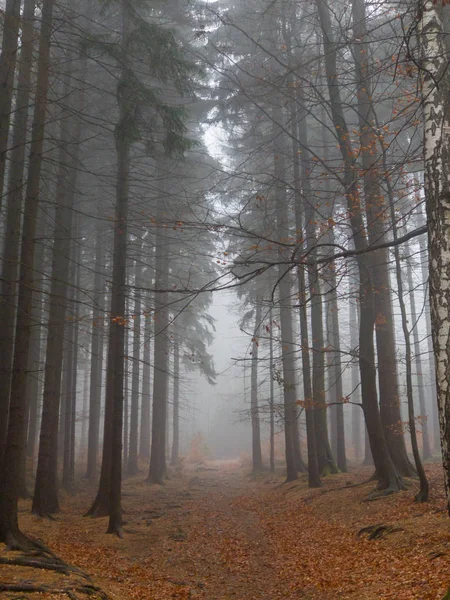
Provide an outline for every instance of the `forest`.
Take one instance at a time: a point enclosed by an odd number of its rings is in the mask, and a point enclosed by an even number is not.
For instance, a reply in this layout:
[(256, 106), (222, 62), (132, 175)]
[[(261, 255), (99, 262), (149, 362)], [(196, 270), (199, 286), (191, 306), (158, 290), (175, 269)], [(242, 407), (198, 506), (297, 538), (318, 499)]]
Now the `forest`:
[(450, 600), (450, 0), (80, 0), (0, 0), (0, 598), (7, 600), (229, 600), (235, 598), (253, 600)]

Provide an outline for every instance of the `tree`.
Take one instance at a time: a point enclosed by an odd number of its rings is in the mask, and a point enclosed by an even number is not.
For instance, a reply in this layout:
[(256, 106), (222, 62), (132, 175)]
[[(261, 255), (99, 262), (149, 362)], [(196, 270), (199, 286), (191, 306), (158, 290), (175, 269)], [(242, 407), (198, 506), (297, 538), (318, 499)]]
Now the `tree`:
[(431, 0), (425, 0), (419, 4), (416, 23), (420, 48), (420, 74), (424, 121), (424, 184), (428, 221), (429, 270), (430, 304), (433, 344), (435, 358), (437, 394), (445, 485), (448, 501), (448, 509), (450, 514), (450, 406), (448, 364), (448, 353), (450, 330), (448, 312), (450, 301), (449, 257), (450, 223), (448, 218), (450, 190), (450, 173), (449, 169), (450, 145), (450, 82), (447, 69), (446, 52), (443, 40), (443, 25), (441, 7)]
[(36, 96), (33, 122), (30, 161), (28, 171), (22, 237), (17, 316), (8, 427), (5, 455), (0, 476), (0, 540), (13, 549), (30, 545), (19, 529), (18, 520), (18, 496), (17, 475), (20, 471), (20, 465), (25, 448), (26, 398), (26, 376), (30, 339), (32, 290), (35, 242), (36, 220), (39, 203), (39, 191), (48, 86), (50, 46), (53, 12), (53, 0), (44, 0), (42, 7), (42, 19), (39, 43), (38, 69), (36, 87)]

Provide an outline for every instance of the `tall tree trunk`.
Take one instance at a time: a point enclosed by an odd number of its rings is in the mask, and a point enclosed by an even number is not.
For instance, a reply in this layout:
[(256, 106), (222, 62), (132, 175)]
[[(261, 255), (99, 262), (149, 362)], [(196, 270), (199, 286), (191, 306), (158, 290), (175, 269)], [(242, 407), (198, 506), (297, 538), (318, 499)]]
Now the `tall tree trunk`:
[[(358, 329), (359, 325), (358, 320), (359, 310), (358, 303), (353, 295), (357, 290), (357, 286), (353, 286), (350, 282), (349, 320), (350, 348), (352, 354), (351, 359), (351, 401), (359, 404), (361, 400), (359, 371), (357, 365), (353, 359), (353, 354), (358, 350)], [(357, 460), (362, 456), (361, 433), (361, 418), (362, 414), (359, 406), (352, 405), (352, 439), (355, 457)], [(356, 276), (352, 272), (351, 276)]]
[[(123, 416), (123, 456), (122, 458), (124, 467), (128, 466), (129, 448), (129, 416), (130, 374), (130, 366), (129, 345), (130, 331), (128, 325), (126, 325), (125, 336), (125, 342), (124, 340), (125, 347), (124, 354), (125, 358), (124, 371), (124, 383)], [(129, 306), (129, 300), (126, 300), (126, 314), (130, 315)]]
[[(281, 244), (278, 250), (280, 261), (278, 276), (278, 291), (280, 310), (281, 344), (282, 352), (284, 412), (285, 446), (286, 467), (287, 471), (286, 480), (291, 481), (297, 479), (297, 470), (295, 461), (294, 430), (297, 426), (296, 417), (295, 364), (295, 349), (293, 335), (291, 307), (291, 295), (290, 272), (283, 263), (284, 256)], [(276, 208), (277, 239), (281, 241), (289, 236), (289, 221), (287, 207), (286, 190), (284, 181), (285, 175), (284, 149), (282, 143), (282, 111), (278, 106), (272, 110), (274, 157), (274, 180)]]
[(418, 394), (421, 420), (420, 424), (420, 428), (422, 432), (422, 451), (423, 459), (426, 460), (432, 456), (429, 434), (428, 421), (423, 380), (423, 369), (417, 316), (412, 268), (409, 258), (409, 245), (407, 241), (404, 247), (407, 258), (407, 277), (409, 293), (411, 316), (410, 320), (413, 328), (414, 358)]
[[(404, 476), (414, 476), (414, 470), (407, 456), (403, 432), (398, 386), (394, 327), (388, 266), (389, 260), (386, 248), (373, 252), (371, 268), (374, 294), (374, 307), (376, 315), (375, 326), (378, 362), (378, 380), (380, 399), (380, 414), (390, 455), (399, 473)], [(379, 169), (380, 159), (378, 151), (378, 139), (375, 129), (376, 118), (372, 101), (372, 86), (369, 63), (370, 48), (367, 39), (366, 17), (364, 0), (352, 0), (354, 37), (359, 41), (353, 51), (355, 63), (358, 113), (360, 132), (360, 143), (362, 162), (368, 237), (369, 244), (375, 245), (385, 241), (389, 217), (383, 191), (380, 185), (381, 175)]]
[(141, 315), (142, 307), (141, 296), (142, 276), (142, 267), (140, 251), (136, 259), (135, 270), (134, 314), (133, 323), (133, 350), (132, 373), (131, 398), (130, 423), (129, 436), (129, 452), (127, 470), (128, 475), (135, 475), (138, 471), (138, 446), (139, 424), (139, 399), (140, 395), (139, 391), (140, 377), (140, 359), (141, 337), (140, 333), (141, 325)]
[(356, 176), (357, 170), (348, 128), (345, 120), (337, 71), (337, 46), (333, 38), (329, 8), (324, 0), (316, 0), (322, 30), (325, 53), (325, 62), (332, 120), (338, 139), (344, 165), (344, 174), (345, 190), (355, 248), (363, 254), (358, 255), (360, 315), (359, 350), (360, 354), (359, 362), (361, 375), (362, 401), (365, 418), (375, 465), (379, 489), (398, 491), (403, 488), (403, 484), (389, 453), (383, 431), (378, 404), (376, 384), (375, 354), (373, 340), (375, 317), (370, 257), (363, 252), (367, 247), (367, 239), (360, 209), (360, 202)]
[(70, 271), (70, 281), (74, 282), (74, 286), (69, 292), (68, 297), (73, 305), (72, 313), (66, 325), (66, 347), (65, 366), (66, 372), (64, 393), (66, 398), (64, 418), (64, 437), (62, 483), (65, 490), (70, 493), (74, 482), (74, 453), (75, 435), (77, 378), (79, 315), (79, 308), (78, 297), (80, 281), (80, 246), (78, 240), (78, 226), (74, 226), (75, 239), (72, 254), (72, 265)]
[(418, 18), (419, 22), (418, 35), (421, 53), (420, 72), (422, 87), (422, 100), (424, 115), (425, 194), (428, 220), (429, 268), (429, 286), (432, 332), (435, 361), (437, 393), (445, 487), (448, 501), (448, 509), (450, 514), (450, 363), (449, 359), (450, 333), (449, 307), (450, 303), (450, 217), (450, 80), (444, 44), (445, 35), (439, 4), (431, 0), (425, 0), (419, 4)]
[(149, 313), (145, 315), (145, 322), (143, 346), (143, 361), (142, 384), (141, 415), (139, 445), (139, 457), (146, 462), (150, 456), (150, 436), (151, 424), (150, 420), (151, 414), (151, 355), (152, 315)]
[(258, 369), (259, 347), (259, 331), (261, 324), (261, 299), (256, 298), (255, 323), (252, 342), (251, 369), (251, 406), (250, 410), (251, 414), (252, 440), (252, 472), (255, 473), (262, 470), (263, 466), (262, 458), (260, 425), (258, 399)]
[[(34, 32), (33, 22), (34, 18), (35, 0), (25, 0), (22, 18), (22, 41), (18, 75), (15, 118), (13, 129), (11, 160), (7, 190), (7, 205), (2, 265), (0, 300), (0, 388), (2, 392), (0, 402), (0, 469), (5, 448), (8, 420), (11, 380), (11, 373), (13, 357), (17, 294), (17, 280), (19, 260), (21, 221), (23, 202), (23, 187), (30, 93), (30, 87)], [(5, 168), (5, 147), (2, 153), (1, 145), (7, 142), (11, 103), (9, 99), (8, 119), (0, 118), (0, 136), (3, 140), (0, 144), (0, 170)], [(8, 16), (8, 2), (5, 15), (3, 44), (7, 43), (8, 34), (14, 35), (14, 31), (6, 31), (5, 28), (11, 25), (11, 15)], [(7, 89), (3, 89), (3, 85), (7, 86), (13, 82), (5, 79), (0, 84), (0, 104), (4, 109), (8, 99), (1, 96), (8, 93)], [(0, 71), (4, 79), (3, 68), (11, 68), (13, 74), (15, 66), (4, 63), (7, 57), (2, 55), (0, 62)], [(0, 177), (0, 198), (3, 193), (2, 175)], [(15, 0), (14, 8), (21, 5)], [(18, 27), (19, 15), (16, 19)], [(7, 130), (2, 129), (6, 124)]]
[[(59, 510), (57, 487), (58, 426), (60, 407), (62, 367), (68, 286), (70, 267), (70, 256), (72, 229), (73, 206), (77, 173), (77, 156), (81, 133), (81, 122), (79, 118), (72, 131), (68, 120), (72, 110), (80, 110), (83, 103), (83, 92), (80, 87), (76, 100), (69, 101), (63, 111), (61, 118), (61, 142), (56, 200), (52, 273), (44, 381), (43, 406), (37, 471), (32, 509), (33, 513), (45, 516), (53, 514)], [(65, 77), (64, 96), (69, 97), (74, 73), (68, 72)], [(85, 63), (83, 60), (81, 80), (83, 79)], [(72, 141), (76, 150), (68, 151)], [(66, 413), (69, 408), (66, 395)]]
[[(396, 277), (401, 315), (402, 327), (405, 343), (406, 380), (409, 426), (414, 460), (420, 483), (420, 489), (415, 498), (416, 501), (425, 502), (428, 500), (429, 492), (429, 485), (420, 456), (417, 438), (414, 404), (414, 400), (412, 376), (412, 354), (411, 341), (405, 302), (404, 293), (401, 261), (399, 247), (395, 244), (394, 251), (396, 270)], [(393, 194), (391, 194), (390, 212), (394, 243), (398, 240), (395, 210), (393, 199)], [(417, 329), (414, 316), (413, 318), (413, 329)], [(415, 308), (411, 307), (412, 313), (415, 313)], [(390, 190), (390, 183), (388, 183), (388, 189)], [(408, 245), (406, 245), (406, 250), (408, 253)], [(410, 291), (413, 289), (410, 284)]]
[(86, 360), (84, 365), (83, 388), (83, 400), (81, 414), (81, 420), (80, 443), (79, 456), (80, 460), (84, 461), (84, 456), (85, 450), (87, 446), (88, 407), (89, 391), (89, 372), (88, 361)]
[(158, 200), (158, 216), (156, 228), (155, 244), (156, 248), (155, 257), (155, 322), (154, 355), (153, 394), (151, 451), (149, 472), (147, 481), (151, 483), (162, 484), (166, 473), (166, 421), (168, 386), (169, 351), (168, 338), (169, 315), (167, 290), (168, 286), (169, 252), (167, 236), (163, 221), (163, 212), (162, 200)]
[(103, 248), (104, 244), (104, 231), (99, 219), (96, 229), (95, 268), (93, 302), (91, 345), (91, 357), (89, 403), (89, 423), (86, 478), (92, 479), (96, 476), (98, 456), (101, 400), (103, 359), (104, 324), (102, 306), (104, 299), (104, 276), (102, 271), (104, 258)]
[(269, 360), (270, 364), (269, 368), (270, 382), (269, 390), (270, 430), (270, 438), (269, 442), (270, 446), (270, 466), (271, 472), (275, 472), (275, 424), (274, 419), (275, 415), (274, 398), (274, 367), (273, 344), (273, 311), (271, 306), (270, 311), (269, 352)]
[[(115, 129), (115, 143), (117, 158), (117, 177), (113, 258), (112, 292), (111, 309), (112, 321), (110, 329), (108, 355), (108, 368), (111, 372), (111, 385), (106, 391), (112, 398), (111, 468), (108, 511), (109, 521), (107, 532), (122, 537), (122, 516), (121, 499), (122, 465), (123, 414), (124, 406), (124, 369), (127, 350), (125, 346), (126, 274), (128, 213), (129, 178), (130, 162), (128, 132), (131, 107), (127, 97), (128, 77), (127, 64), (124, 64), (118, 86), (119, 119)], [(130, 35), (130, 6), (128, 0), (122, 0), (121, 12), (122, 24), (122, 48), (126, 54)]]
[(2, 45), (0, 59), (0, 212), (2, 207), (3, 192), (8, 144), (10, 121), (12, 110), (12, 101), (14, 80), (16, 65), (16, 59), (18, 52), (18, 36), (19, 32), (21, 0), (6, 0), (5, 8), (3, 14), (3, 30)]
[(303, 110), (302, 118), (298, 121), (298, 137), (300, 146), (302, 150), (300, 155), (302, 188), (302, 210), (304, 217), (304, 225), (306, 236), (306, 250), (312, 259), (307, 268), (309, 291), (311, 302), (312, 369), (312, 399), (314, 411), (314, 422), (316, 441), (316, 449), (319, 472), (325, 474), (334, 473), (338, 471), (329, 443), (325, 402), (325, 363), (322, 301), (318, 267), (315, 261), (317, 240), (315, 223), (317, 219), (314, 210), (310, 178), (311, 169), (310, 158), (308, 150), (309, 144), (306, 117), (304, 110), (305, 102), (302, 90), (299, 89), (297, 99)]
[(174, 376), (173, 399), (173, 432), (171, 456), (171, 465), (176, 467), (179, 463), (179, 454), (180, 420), (179, 416), (180, 410), (180, 352), (179, 343), (177, 340), (174, 345)]
[(18, 495), (17, 478), (26, 442), (26, 375), (29, 351), (32, 308), (32, 293), (36, 224), (39, 201), (39, 192), (48, 87), (49, 64), (53, 11), (53, 0), (43, 0), (42, 9), (35, 105), (32, 132), (31, 150), (26, 189), (20, 265), (18, 303), (11, 387), (10, 408), (5, 456), (0, 476), (0, 542), (4, 542), (10, 547), (22, 547), (28, 545), (26, 538), (19, 530), (18, 521)]
[[(421, 267), (422, 281), (427, 285), (425, 303), (425, 317), (427, 338), (428, 354), (429, 376), (430, 381), (429, 388), (429, 405), (431, 408), (433, 437), (433, 451), (440, 456), (441, 448), (439, 423), (438, 404), (436, 390), (436, 376), (432, 334), (429, 297), (428, 296), (428, 282), (429, 278), (427, 242), (425, 236), (419, 236), (419, 242), (421, 257)], [(419, 225), (425, 224), (425, 220), (421, 218)]]

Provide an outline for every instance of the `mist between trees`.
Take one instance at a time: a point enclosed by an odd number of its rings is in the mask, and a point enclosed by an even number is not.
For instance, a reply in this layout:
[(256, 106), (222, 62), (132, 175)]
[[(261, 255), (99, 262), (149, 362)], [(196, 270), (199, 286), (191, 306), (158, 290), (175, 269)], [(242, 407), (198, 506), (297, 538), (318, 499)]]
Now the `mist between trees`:
[[(404, 490), (406, 478), (419, 477), (418, 502), (428, 501), (429, 487), (423, 461), (442, 460), (447, 494), (450, 482), (450, 402), (448, 392), (450, 277), (449, 9), (446, 1), (405, 2), (253, 0), (215, 2), (114, 0), (106, 1), (6, 0), (3, 7), (0, 70), (0, 168), (2, 257), (0, 331), (0, 540), (10, 548), (29, 549), (35, 545), (18, 527), (18, 500), (32, 494), (32, 512), (45, 518), (58, 513), (60, 488), (73, 494), (81, 477), (97, 485), (87, 515), (109, 517), (108, 532), (122, 536), (121, 480), (145, 469), (147, 482), (161, 485), (189, 452), (204, 458), (207, 442), (211, 458), (232, 458), (248, 447), (254, 473), (280, 466), (289, 482), (306, 472), (309, 487), (320, 487), (325, 477), (351, 469), (357, 464), (373, 465), (373, 499)], [(239, 339), (235, 347), (221, 346), (219, 335), (231, 327)], [(219, 402), (229, 367), (236, 376), (226, 401)], [(222, 375), (216, 373), (214, 352), (219, 352)]]

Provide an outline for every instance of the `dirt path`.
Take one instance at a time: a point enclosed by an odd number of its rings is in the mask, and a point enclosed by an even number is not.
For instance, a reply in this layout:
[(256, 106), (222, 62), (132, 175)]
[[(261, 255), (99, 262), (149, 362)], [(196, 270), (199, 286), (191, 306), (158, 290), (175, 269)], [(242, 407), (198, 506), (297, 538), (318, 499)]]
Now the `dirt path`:
[[(93, 495), (93, 489), (80, 490), (73, 498), (62, 498), (63, 511), (55, 522), (43, 521), (29, 515), (29, 503), (22, 504), (22, 528), (40, 538), (67, 562), (82, 569), (115, 600), (203, 599), (208, 600), (242, 599), (253, 600), (301, 599), (306, 600), (382, 600), (440, 600), (450, 581), (450, 539), (443, 495), (435, 484), (435, 497), (429, 505), (419, 507), (412, 502), (414, 488), (376, 503), (362, 503), (368, 487), (345, 488), (346, 483), (367, 477), (365, 473), (326, 478), (325, 489), (311, 492), (302, 480), (292, 485), (282, 486), (282, 477), (265, 476), (254, 483), (237, 463), (219, 463), (206, 470), (189, 470), (162, 486), (147, 486), (143, 474), (124, 482), (125, 536), (123, 540), (105, 535), (108, 520), (81, 518)], [(399, 531), (384, 538), (371, 541), (356, 534), (361, 527), (380, 522), (395, 524)], [(51, 574), (9, 569), (7, 577), (27, 582), (31, 576), (47, 584)], [(59, 599), (59, 594), (44, 594), (38, 598)]]

